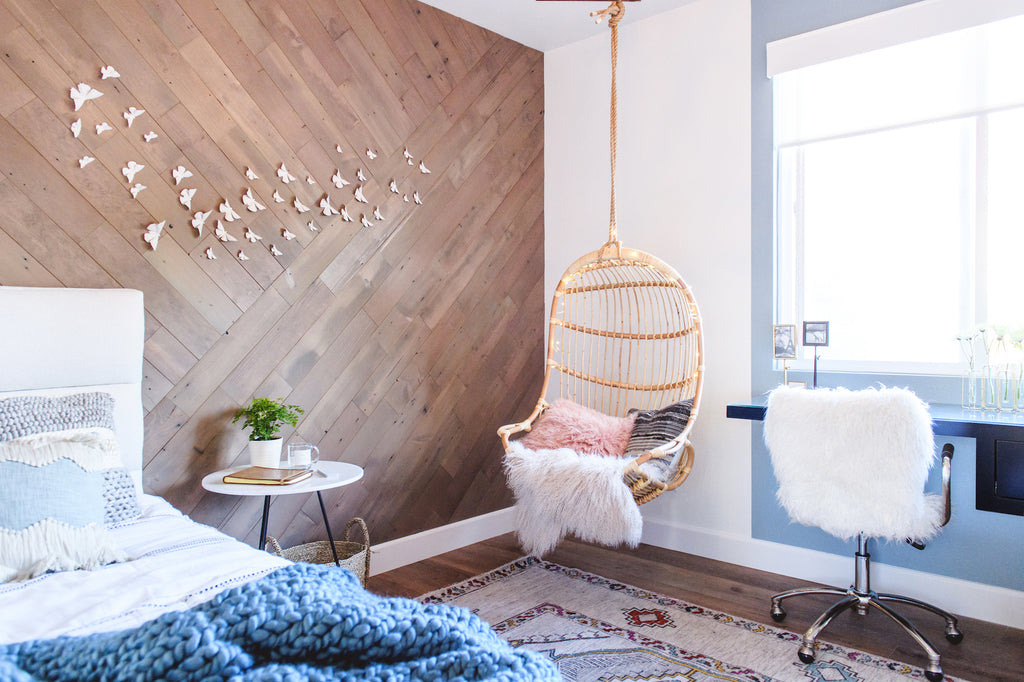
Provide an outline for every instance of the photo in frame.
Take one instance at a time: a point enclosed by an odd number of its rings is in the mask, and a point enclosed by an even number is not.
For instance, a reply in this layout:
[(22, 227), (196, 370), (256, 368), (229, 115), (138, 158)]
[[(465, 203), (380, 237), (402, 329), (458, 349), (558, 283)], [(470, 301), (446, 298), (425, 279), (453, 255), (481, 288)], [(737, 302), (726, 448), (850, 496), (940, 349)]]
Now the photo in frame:
[(829, 321), (805, 321), (803, 324), (803, 346), (809, 346), (820, 347), (829, 345)]
[(796, 341), (795, 332), (796, 326), (793, 324), (777, 324), (773, 326), (773, 357), (777, 359), (796, 359)]

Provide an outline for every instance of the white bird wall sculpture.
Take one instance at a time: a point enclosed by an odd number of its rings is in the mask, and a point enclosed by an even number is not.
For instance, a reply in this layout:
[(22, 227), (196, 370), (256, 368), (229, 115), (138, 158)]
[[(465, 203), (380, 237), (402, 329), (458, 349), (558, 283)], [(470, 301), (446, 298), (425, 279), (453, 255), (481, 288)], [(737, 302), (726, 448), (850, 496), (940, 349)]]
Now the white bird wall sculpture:
[(101, 79), (119, 78), (120, 75), (113, 66), (108, 65), (101, 67), (100, 72)]
[(294, 240), (297, 236), (286, 228), (282, 228), (282, 234), (283, 238), (289, 241)]
[(241, 261), (245, 261), (250, 260), (248, 256), (245, 254), (243, 250), (239, 250), (237, 254), (237, 258)]
[(123, 113), (123, 117), (126, 119), (128, 127), (130, 128), (135, 119), (139, 116), (146, 112), (142, 109), (131, 106), (128, 110)]
[(362, 185), (355, 187), (354, 194), (354, 198), (358, 201), (362, 203), (368, 203), (363, 192), (363, 186)]
[(385, 220), (384, 216), (382, 215), (380, 211), (379, 206), (375, 206), (373, 211), (373, 215), (376, 219), (381, 221)]
[(335, 215), (339, 215), (339, 211), (338, 211), (331, 206), (329, 194), (320, 199), (319, 205), (322, 210), (322, 215), (328, 217)]
[(309, 207), (305, 206), (296, 196), (293, 200), (293, 205), (297, 210), (301, 214), (306, 212), (310, 210)]
[(344, 222), (352, 222), (353, 220), (349, 213), (344, 205), (340, 205), (340, 215)]
[(251, 168), (247, 167), (245, 173), (246, 178), (250, 180), (260, 179), (259, 177)]
[(241, 219), (241, 217), (231, 206), (228, 200), (226, 199), (219, 205), (218, 209), (223, 215), (225, 221), (232, 222), (237, 219)]
[(153, 131), (149, 131), (143, 135), (144, 142), (150, 142), (158, 137), (158, 134)]
[(397, 184), (396, 180), (392, 179), (389, 184), (389, 187), (390, 191), (396, 194), (400, 194)]
[(74, 138), (78, 138), (81, 132), (82, 128), (82, 123), (80, 118), (70, 124), (70, 128)]
[(246, 239), (252, 243), (255, 243), (262, 240), (263, 238), (257, 234), (252, 231), (251, 228), (247, 227), (244, 235)]
[(212, 247), (208, 247), (205, 251), (206, 258), (210, 260), (215, 260), (218, 258), (217, 257), (213, 251)]
[(377, 154), (375, 151), (368, 147), (365, 151), (366, 156), (371, 160), (373, 160), (377, 158)]
[(241, 199), (246, 208), (251, 212), (256, 212), (267, 208), (257, 200), (254, 196), (251, 188), (247, 188), (246, 192), (242, 195)]
[(143, 190), (148, 188), (140, 183), (136, 183), (136, 184), (132, 186), (129, 190), (133, 198), (138, 198), (138, 194)]
[(369, 222), (364, 213), (361, 215), (361, 219), (360, 221), (363, 226), (368, 228), (373, 226), (373, 223)]
[(316, 225), (314, 221), (310, 220), (307, 224), (307, 226), (311, 231), (315, 232), (319, 232), (320, 228)]
[(287, 184), (291, 182), (296, 180), (295, 176), (290, 173), (283, 162), (277, 170), (276, 173), (283, 183)]
[(342, 188), (350, 183), (341, 176), (340, 171), (336, 170), (335, 174), (331, 178), (336, 188)]
[(101, 97), (103, 93), (93, 88), (89, 85), (85, 83), (80, 83), (70, 89), (70, 96), (74, 103), (74, 110), (78, 112), (87, 101)]
[(421, 161), (419, 165), (419, 169), (421, 173), (426, 174), (428, 174), (432, 172), (426, 167), (424, 162)]
[(134, 161), (128, 161), (126, 165), (122, 170), (122, 174), (126, 177), (128, 182), (130, 183), (134, 182), (135, 175), (146, 167), (145, 166)]
[(95, 158), (88, 155), (81, 157), (78, 161), (80, 168), (83, 168), (95, 160)]
[(95, 125), (96, 135), (100, 135), (104, 132), (113, 130), (113, 128), (110, 124), (105, 121)]
[(144, 240), (151, 245), (152, 250), (156, 250), (158, 242), (165, 225), (166, 221), (161, 221), (161, 222), (148, 224), (144, 236)]
[(358, 181), (362, 182), (366, 182), (368, 180), (360, 167), (357, 171), (356, 176)]
[(194, 215), (191, 222), (192, 227), (197, 230), (198, 236), (202, 235), (203, 230), (206, 220), (213, 211), (197, 211)]
[(175, 181), (175, 185), (179, 185), (182, 180), (189, 177), (193, 176), (192, 171), (187, 170), (184, 166), (180, 165), (173, 169), (172, 170), (172, 176)]
[(214, 234), (221, 242), (235, 242), (239, 240), (228, 232), (221, 221), (217, 219)]
[(273, 200), (277, 203), (284, 203), (286, 200), (281, 196), (277, 190), (275, 190), (272, 196)]
[(269, 249), (272, 254), (272, 255), (277, 256), (283, 255), (283, 252), (278, 249), (274, 244), (270, 244)]
[(191, 201), (195, 194), (197, 190), (194, 188), (187, 188), (180, 191), (179, 196), (179, 202), (188, 209), (191, 210)]

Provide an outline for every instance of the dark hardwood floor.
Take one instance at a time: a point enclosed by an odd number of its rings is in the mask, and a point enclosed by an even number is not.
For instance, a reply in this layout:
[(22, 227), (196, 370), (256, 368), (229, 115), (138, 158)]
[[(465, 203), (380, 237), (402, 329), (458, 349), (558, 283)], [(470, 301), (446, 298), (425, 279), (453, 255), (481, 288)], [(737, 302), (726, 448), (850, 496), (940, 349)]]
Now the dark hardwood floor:
[[(769, 615), (770, 595), (785, 589), (811, 584), (783, 576), (646, 545), (634, 550), (611, 549), (568, 541), (544, 559), (580, 569), (746, 619), (772, 623)], [(945, 674), (977, 682), (1024, 680), (1024, 631), (966, 618), (960, 620), (965, 639), (959, 646), (948, 643), (943, 634), (943, 624), (940, 618), (907, 606), (900, 610), (917, 626), (941, 654)], [(368, 588), (382, 595), (414, 597), (482, 573), (523, 556), (511, 533), (370, 578)], [(848, 612), (836, 618), (822, 636), (829, 641), (920, 666), (926, 662), (923, 651), (898, 628), (873, 610), (863, 617)], [(782, 625), (799, 634), (835, 600), (830, 597), (806, 596), (786, 601), (788, 616)], [(851, 553), (850, 571), (852, 580), (853, 562)]]

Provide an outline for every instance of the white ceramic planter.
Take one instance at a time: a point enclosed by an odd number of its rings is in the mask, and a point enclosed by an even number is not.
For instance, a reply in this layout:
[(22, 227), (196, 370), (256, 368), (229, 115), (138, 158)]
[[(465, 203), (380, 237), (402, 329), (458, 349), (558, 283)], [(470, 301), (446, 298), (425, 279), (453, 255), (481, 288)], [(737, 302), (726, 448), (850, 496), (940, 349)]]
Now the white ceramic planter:
[(281, 464), (282, 446), (283, 438), (263, 441), (249, 441), (248, 446), (250, 457), (250, 464), (254, 466), (270, 468), (278, 468)]

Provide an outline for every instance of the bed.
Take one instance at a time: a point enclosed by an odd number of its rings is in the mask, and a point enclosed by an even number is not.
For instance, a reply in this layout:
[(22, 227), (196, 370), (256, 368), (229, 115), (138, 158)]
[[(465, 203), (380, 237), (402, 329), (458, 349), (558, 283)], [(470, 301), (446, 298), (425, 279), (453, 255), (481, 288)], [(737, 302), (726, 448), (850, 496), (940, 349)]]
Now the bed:
[[(141, 291), (0, 287), (0, 310), (7, 328), (0, 338), (0, 581), (0, 665), (0, 679), (346, 679), (459, 679), (528, 680), (561, 679), (551, 663), (535, 653), (513, 649), (469, 611), (374, 595), (363, 589), (354, 575), (337, 567), (296, 564), (250, 547), (210, 527), (192, 521), (160, 497), (143, 493), (142, 361), (145, 327)], [(88, 526), (99, 538), (84, 544), (77, 535), (65, 544), (85, 546), (86, 558), (47, 555), (26, 560), (12, 538), (42, 527), (64, 512), (74, 520), (101, 513), (102, 523)], [(55, 512), (35, 509), (40, 497), (54, 498)], [(30, 526), (23, 518), (34, 513), (51, 516)], [(27, 492), (40, 485), (49, 486), (42, 494)], [(43, 457), (30, 467), (25, 457)], [(101, 544), (109, 554), (96, 555)]]

